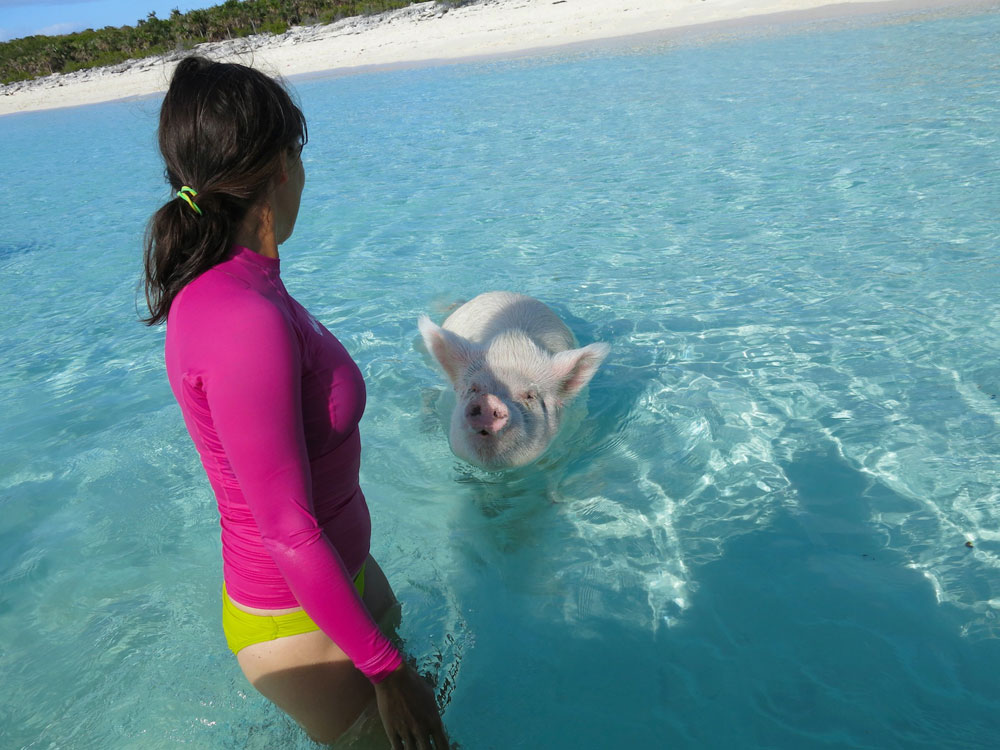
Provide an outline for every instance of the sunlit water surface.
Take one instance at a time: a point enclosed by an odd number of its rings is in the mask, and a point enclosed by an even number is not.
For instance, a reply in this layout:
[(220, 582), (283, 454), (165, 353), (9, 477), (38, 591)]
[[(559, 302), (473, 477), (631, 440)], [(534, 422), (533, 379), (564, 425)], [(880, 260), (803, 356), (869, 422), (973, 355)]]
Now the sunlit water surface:
[[(406, 649), (436, 678), (451, 735), (465, 748), (996, 748), (1000, 659), (1000, 429), (1000, 13), (785, 28), (586, 53), (301, 81), (296, 88), (310, 122), (306, 190), (295, 236), (282, 250), (285, 284), (354, 354), (368, 381), (363, 482), (374, 519), (373, 549), (403, 602)], [(142, 224), (167, 196), (154, 143), (156, 99), (0, 118), (0, 415), (0, 746), (7, 748), (308, 748), (306, 737), (246, 685), (222, 638), (219, 622), (220, 550), (214, 502), (163, 375), (161, 330), (135, 322)], [(613, 351), (586, 396), (587, 415), (540, 466), (503, 476), (478, 473), (451, 456), (441, 419), (443, 380), (415, 348), (417, 315), (492, 288), (522, 291), (552, 304), (583, 342), (607, 341)]]

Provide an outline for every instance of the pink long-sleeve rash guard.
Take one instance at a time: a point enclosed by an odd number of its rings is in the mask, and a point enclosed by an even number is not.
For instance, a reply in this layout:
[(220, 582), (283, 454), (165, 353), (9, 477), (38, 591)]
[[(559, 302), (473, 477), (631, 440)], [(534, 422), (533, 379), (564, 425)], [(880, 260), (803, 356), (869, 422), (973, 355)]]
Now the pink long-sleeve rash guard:
[(278, 609), (300, 606), (372, 682), (378, 682), (401, 664), (400, 653), (379, 630), (351, 582), (369, 554), (370, 516), (359, 485), (360, 441), (358, 426), (366, 402), (362, 374), (340, 342), (287, 293), (279, 276), (280, 262), (238, 246), (228, 258), (188, 284), (174, 299), (168, 316), (165, 355), (168, 379), (216, 496), (220, 513), (224, 576), (228, 595), (236, 602), (253, 608)]

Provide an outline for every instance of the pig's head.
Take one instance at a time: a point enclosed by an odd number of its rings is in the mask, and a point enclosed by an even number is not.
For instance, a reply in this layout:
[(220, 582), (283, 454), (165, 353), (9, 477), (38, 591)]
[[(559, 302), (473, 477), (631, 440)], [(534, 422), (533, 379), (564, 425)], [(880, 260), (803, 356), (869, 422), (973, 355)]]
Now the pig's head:
[(553, 354), (542, 349), (520, 331), (510, 331), (497, 336), (485, 345), (479, 345), (438, 326), (425, 316), (420, 319), (419, 326), (426, 347), (439, 363), (455, 389), (457, 402), (451, 418), (450, 441), (453, 452), (462, 459), (489, 470), (497, 470), (528, 464), (541, 456), (559, 429), (563, 409), (591, 379), (609, 351), (609, 345), (601, 343)]

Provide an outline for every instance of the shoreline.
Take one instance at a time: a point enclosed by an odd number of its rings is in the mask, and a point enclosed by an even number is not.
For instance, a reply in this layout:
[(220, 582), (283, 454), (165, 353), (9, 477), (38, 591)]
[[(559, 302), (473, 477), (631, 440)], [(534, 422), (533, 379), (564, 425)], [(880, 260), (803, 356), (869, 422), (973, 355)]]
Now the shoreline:
[(451, 9), (432, 1), (377, 15), (352, 18), (321, 26), (294, 27), (281, 35), (261, 35), (198, 45), (192, 49), (0, 86), (0, 116), (152, 96), (165, 91), (176, 61), (194, 52), (217, 59), (252, 64), (268, 73), (290, 79), (308, 79), (419, 67), (673, 41), (690, 35), (727, 34), (779, 27), (900, 14), (950, 13), (998, 8), (996, 0), (849, 0), (835, 4), (827, 0), (628, 0), (627, 7), (609, 8), (606, 0), (485, 0)]

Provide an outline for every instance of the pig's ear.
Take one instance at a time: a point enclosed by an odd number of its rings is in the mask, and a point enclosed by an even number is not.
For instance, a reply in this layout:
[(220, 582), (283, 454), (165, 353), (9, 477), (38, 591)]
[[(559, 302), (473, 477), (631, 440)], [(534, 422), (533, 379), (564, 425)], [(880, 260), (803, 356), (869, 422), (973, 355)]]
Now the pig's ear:
[(559, 393), (562, 398), (568, 401), (574, 397), (591, 379), (596, 371), (610, 351), (610, 346), (605, 343), (594, 343), (582, 348), (561, 352), (553, 356), (553, 365), (554, 373), (559, 382)]
[(467, 369), (478, 351), (476, 347), (465, 339), (434, 324), (425, 314), (419, 318), (418, 326), (426, 347), (439, 363), (452, 383), (456, 383), (458, 379)]

